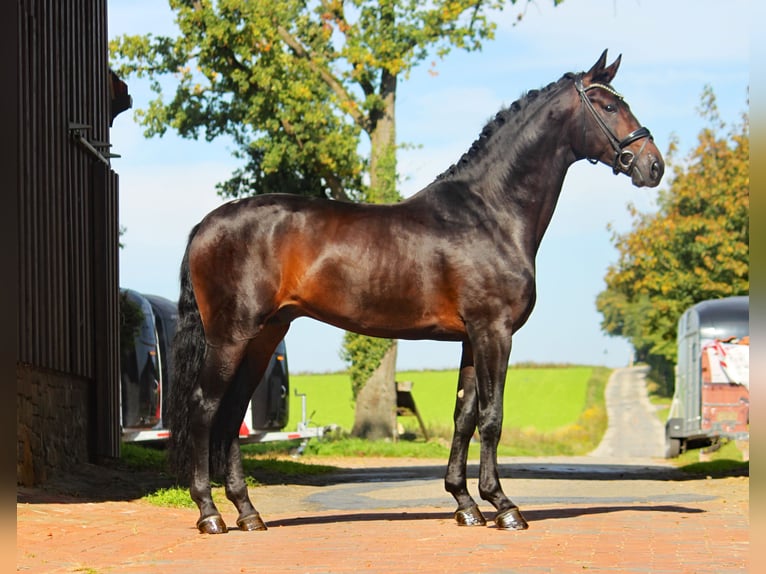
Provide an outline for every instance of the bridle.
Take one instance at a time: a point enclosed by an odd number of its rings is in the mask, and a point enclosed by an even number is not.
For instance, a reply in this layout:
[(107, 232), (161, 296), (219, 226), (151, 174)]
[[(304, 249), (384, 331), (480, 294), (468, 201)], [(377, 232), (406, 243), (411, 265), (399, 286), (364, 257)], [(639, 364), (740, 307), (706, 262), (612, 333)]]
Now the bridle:
[[(648, 128), (641, 126), (621, 140), (617, 137), (594, 107), (586, 92), (592, 89), (601, 88), (624, 102), (623, 96), (606, 84), (594, 83), (584, 87), (580, 76), (575, 81), (575, 86), (586, 109), (590, 111), (595, 119), (597, 124), (607, 137), (615, 153), (613, 165), (613, 173), (618, 175), (621, 171), (630, 176), (636, 161), (643, 151), (648, 141), (653, 139)], [(637, 154), (625, 148), (634, 142), (646, 137)], [(588, 161), (595, 164), (598, 160), (587, 157)]]

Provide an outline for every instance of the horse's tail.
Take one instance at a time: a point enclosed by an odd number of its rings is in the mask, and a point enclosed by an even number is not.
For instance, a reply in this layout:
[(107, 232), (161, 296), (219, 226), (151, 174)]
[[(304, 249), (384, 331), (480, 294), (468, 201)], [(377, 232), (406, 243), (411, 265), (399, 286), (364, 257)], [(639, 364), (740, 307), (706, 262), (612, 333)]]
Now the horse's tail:
[(189, 264), (189, 247), (199, 228), (199, 224), (192, 229), (182, 261), (180, 273), (180, 294), (178, 304), (178, 319), (177, 328), (172, 345), (172, 372), (168, 411), (169, 427), (171, 432), (168, 444), (168, 461), (171, 469), (180, 480), (187, 480), (191, 475), (192, 461), (191, 408), (191, 398), (205, 359), (206, 344), (203, 327), (191, 280)]

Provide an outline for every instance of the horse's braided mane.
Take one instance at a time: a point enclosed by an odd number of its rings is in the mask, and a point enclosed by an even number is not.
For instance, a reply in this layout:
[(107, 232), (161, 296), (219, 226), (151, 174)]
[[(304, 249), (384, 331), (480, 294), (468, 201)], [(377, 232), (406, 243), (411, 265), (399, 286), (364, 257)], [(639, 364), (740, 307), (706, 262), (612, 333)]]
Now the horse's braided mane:
[(540, 90), (529, 90), (509, 106), (500, 110), (484, 127), (479, 136), (473, 143), (468, 151), (462, 155), (459, 161), (437, 176), (437, 180), (443, 179), (456, 174), (484, 151), (492, 137), (503, 126), (514, 119), (519, 117), (520, 112), (526, 110), (529, 104), (534, 101), (542, 94), (547, 94), (563, 80), (571, 80), (575, 78), (575, 74), (570, 72), (563, 75), (558, 81), (552, 82)]

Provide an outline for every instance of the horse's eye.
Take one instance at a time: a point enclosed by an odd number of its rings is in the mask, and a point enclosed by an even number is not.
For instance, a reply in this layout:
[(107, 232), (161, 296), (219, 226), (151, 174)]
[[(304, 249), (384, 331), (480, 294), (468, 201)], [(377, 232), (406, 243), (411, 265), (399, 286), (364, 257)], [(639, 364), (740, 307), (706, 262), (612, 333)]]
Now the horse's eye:
[(617, 111), (617, 107), (613, 104), (606, 104), (608, 105), (604, 106), (605, 111), (609, 113), (613, 113)]

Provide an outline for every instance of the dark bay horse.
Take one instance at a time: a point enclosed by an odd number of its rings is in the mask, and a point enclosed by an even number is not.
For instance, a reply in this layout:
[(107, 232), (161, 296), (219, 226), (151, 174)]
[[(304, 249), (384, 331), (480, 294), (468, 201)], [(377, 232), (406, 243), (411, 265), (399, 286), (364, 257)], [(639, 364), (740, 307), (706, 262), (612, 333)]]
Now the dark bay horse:
[(588, 73), (568, 74), (541, 90), (531, 91), (489, 122), (469, 151), (431, 184), (407, 200), (391, 205), (356, 204), (277, 194), (232, 201), (212, 211), (192, 230), (182, 265), (178, 331), (174, 344), (175, 371), (170, 414), (171, 432), (170, 459), (179, 475), (189, 477), (191, 496), (200, 509), (198, 528), (202, 533), (220, 533), (228, 530), (211, 497), (210, 472), (222, 472), (227, 496), (239, 511), (237, 526), (244, 531), (267, 528), (249, 499), (242, 468), (237, 432), (248, 402), (278, 342), (284, 337), (292, 320), (303, 315), (349, 330), (376, 337), (457, 341), (463, 343), (454, 420), (454, 434), (444, 485), (457, 501), (456, 521), (463, 526), (487, 524), (465, 484), (468, 444), (477, 426), (481, 438), (479, 495), (495, 507), (497, 528), (512, 530), (528, 528), (519, 508), (501, 491), (496, 456), (503, 420), (503, 393), (513, 334), (527, 321), (535, 301), (535, 256), (554, 211), (568, 167), (578, 160), (599, 161), (630, 177), (635, 186), (658, 186), (664, 171), (664, 162), (648, 131), (638, 123), (624, 100), (611, 86), (621, 58), (606, 66), (606, 50)]

